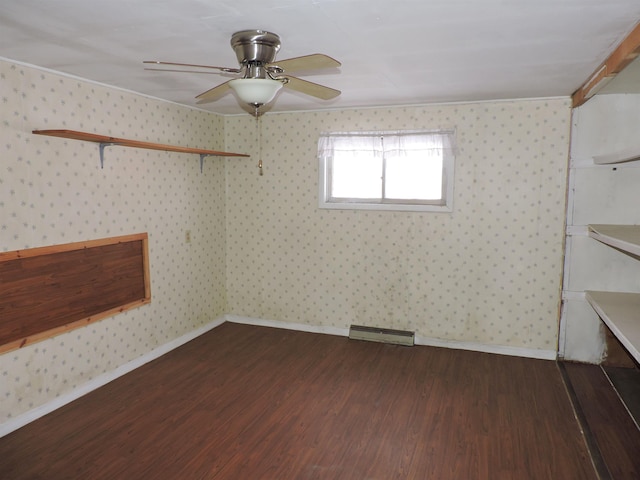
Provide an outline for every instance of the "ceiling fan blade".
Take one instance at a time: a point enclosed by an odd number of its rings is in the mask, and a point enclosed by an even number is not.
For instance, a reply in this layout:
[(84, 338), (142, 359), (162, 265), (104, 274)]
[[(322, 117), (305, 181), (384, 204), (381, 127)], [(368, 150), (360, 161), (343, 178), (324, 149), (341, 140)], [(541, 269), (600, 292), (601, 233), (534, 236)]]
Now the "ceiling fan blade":
[(218, 99), (230, 90), (229, 81), (228, 81), (210, 89), (200, 94), (196, 98), (199, 100), (195, 103), (200, 104), (209, 103), (214, 101)]
[(270, 66), (277, 66), (287, 72), (296, 71), (332, 68), (340, 67), (342, 63), (324, 54), (313, 54), (309, 55), (282, 60), (273, 62)]
[(325, 100), (329, 100), (338, 96), (341, 92), (338, 90), (301, 79), (296, 77), (286, 76), (288, 81), (285, 83), (284, 87), (309, 95)]
[(159, 61), (143, 61), (143, 63), (148, 64), (164, 65), (186, 67), (198, 68), (215, 69), (223, 72), (232, 73), (239, 73), (242, 71), (238, 68), (224, 67), (214, 66), (193, 64), (179, 63)]
[(175, 69), (153, 68), (144, 68), (144, 70), (151, 71), (177, 72), (182, 73), (208, 74), (215, 75), (224, 75), (225, 72), (213, 71), (205, 71), (189, 70)]

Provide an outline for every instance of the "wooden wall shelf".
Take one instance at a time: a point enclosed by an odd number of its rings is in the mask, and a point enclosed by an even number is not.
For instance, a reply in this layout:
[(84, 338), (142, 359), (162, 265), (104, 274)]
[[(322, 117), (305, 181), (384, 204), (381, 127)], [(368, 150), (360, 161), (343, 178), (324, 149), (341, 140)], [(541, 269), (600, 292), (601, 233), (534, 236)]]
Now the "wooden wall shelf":
[(71, 130), (33, 130), (32, 133), (34, 134), (58, 137), (69, 139), (87, 141), (98, 143), (100, 147), (100, 158), (101, 168), (103, 168), (104, 160), (104, 148), (108, 146), (121, 146), (175, 152), (197, 154), (200, 156), (200, 167), (202, 172), (204, 158), (209, 156), (248, 157), (250, 155), (237, 153), (218, 151), (188, 147), (176, 146), (149, 142), (119, 138)]

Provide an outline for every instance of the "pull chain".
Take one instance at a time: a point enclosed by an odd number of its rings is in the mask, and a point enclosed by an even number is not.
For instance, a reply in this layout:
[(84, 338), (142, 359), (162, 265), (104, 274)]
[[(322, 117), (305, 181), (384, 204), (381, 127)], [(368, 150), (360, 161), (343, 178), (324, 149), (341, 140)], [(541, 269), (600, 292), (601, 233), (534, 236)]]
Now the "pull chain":
[(259, 172), (259, 176), (263, 176), (262, 150), (261, 129), (260, 120), (260, 116), (258, 110), (258, 106), (255, 107), (255, 112), (256, 122), (258, 133), (259, 160), (258, 164)]

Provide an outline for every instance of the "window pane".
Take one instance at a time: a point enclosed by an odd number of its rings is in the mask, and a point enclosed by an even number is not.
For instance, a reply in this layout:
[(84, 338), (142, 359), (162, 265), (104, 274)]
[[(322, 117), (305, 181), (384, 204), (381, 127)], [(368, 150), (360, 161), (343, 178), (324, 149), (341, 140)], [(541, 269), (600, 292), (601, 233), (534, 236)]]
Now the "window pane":
[(386, 160), (386, 173), (385, 194), (386, 198), (393, 199), (438, 200), (442, 198), (443, 161), (441, 155), (422, 153), (395, 156)]
[(332, 164), (331, 197), (346, 198), (364, 198), (377, 199), (381, 198), (382, 186), (382, 158), (376, 158), (372, 155), (358, 155), (358, 152), (335, 152)]
[(341, 209), (423, 211), (452, 212), (455, 131), (442, 130), (432, 131), (406, 130), (381, 132), (338, 132), (321, 134), (318, 143), (320, 208)]

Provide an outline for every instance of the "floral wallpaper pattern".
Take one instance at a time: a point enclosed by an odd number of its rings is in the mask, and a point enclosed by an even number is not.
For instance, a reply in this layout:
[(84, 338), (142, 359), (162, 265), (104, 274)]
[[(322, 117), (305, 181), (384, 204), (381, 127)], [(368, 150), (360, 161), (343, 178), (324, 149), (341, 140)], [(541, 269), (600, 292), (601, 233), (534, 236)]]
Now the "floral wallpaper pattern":
[[(227, 195), (227, 276), (229, 311), (237, 315), (306, 324), (347, 328), (351, 324), (410, 330), (423, 337), (486, 344), (556, 351), (563, 251), (562, 246), (571, 105), (564, 99), (541, 100), (269, 114), (257, 121), (247, 115), (226, 118), (226, 149), (247, 151), (263, 159), (264, 175), (260, 177), (254, 161), (229, 163), (227, 172), (230, 188)], [(456, 128), (457, 148), (453, 213), (326, 210), (318, 209), (318, 181), (317, 140), (320, 132)]]
[[(0, 168), (0, 252), (147, 231), (149, 235), (152, 303), (33, 345), (0, 356), (0, 424), (75, 389), (89, 381), (227, 314), (308, 325), (344, 327), (360, 324), (412, 330), (425, 337), (556, 351), (570, 110), (569, 99), (556, 99), (275, 114), (265, 114), (258, 122), (249, 115), (220, 116), (7, 61), (0, 61), (0, 147), (3, 152)], [(452, 213), (322, 210), (318, 208), (317, 138), (321, 131), (334, 131), (455, 127), (457, 139), (454, 208)], [(147, 141), (249, 153), (253, 158), (207, 158), (201, 174), (198, 156), (113, 146), (106, 149), (104, 169), (100, 169), (97, 144), (32, 135), (32, 129), (71, 129)], [(264, 175), (259, 176), (258, 160), (263, 159)]]
[[(104, 170), (100, 168), (98, 144), (31, 134), (33, 129), (69, 129), (168, 144), (223, 149), (223, 117), (5, 61), (0, 61), (0, 148), (2, 152), (0, 168), (0, 252), (143, 232), (148, 232), (152, 303), (30, 346), (0, 355), (0, 423), (61, 395), (222, 315), (225, 311), (225, 183), (223, 158), (206, 157), (204, 171), (201, 175), (198, 156), (114, 146), (105, 148)], [(186, 229), (191, 233), (191, 243), (185, 243)]]

